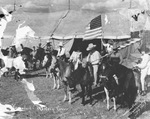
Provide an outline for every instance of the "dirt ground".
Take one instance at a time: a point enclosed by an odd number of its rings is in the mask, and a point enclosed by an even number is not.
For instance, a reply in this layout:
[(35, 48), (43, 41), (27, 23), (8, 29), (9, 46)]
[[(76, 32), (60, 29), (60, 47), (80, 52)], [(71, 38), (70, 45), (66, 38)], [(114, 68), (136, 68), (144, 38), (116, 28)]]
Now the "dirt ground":
[[(120, 108), (118, 104), (117, 107), (118, 107), (117, 111), (114, 111), (112, 105), (113, 104), (111, 101), (111, 106), (112, 108), (108, 111), (106, 108), (106, 102), (103, 101), (104, 97), (105, 96), (103, 92), (101, 94), (102, 89), (101, 87), (93, 88), (93, 104), (92, 106), (88, 104), (88, 98), (86, 98), (87, 102), (86, 106), (81, 105), (80, 91), (81, 91), (79, 86), (77, 86), (78, 91), (75, 92), (72, 97), (72, 102), (71, 106), (68, 102), (63, 102), (63, 98), (64, 94), (62, 85), (59, 90), (53, 90), (53, 80), (49, 78), (45, 78), (44, 71), (45, 70), (38, 70), (40, 71), (33, 72), (31, 76), (27, 78), (26, 77), (27, 81), (32, 82), (32, 80), (35, 87), (34, 95), (35, 94), (46, 106), (46, 108), (40, 108), (34, 105), (29, 98), (25, 89), (22, 83), (19, 81), (14, 80), (12, 76), (2, 77), (0, 80), (0, 103), (5, 104), (15, 105), (15, 107), (23, 107), (21, 108), (25, 110), (24, 111), (15, 113), (13, 119), (127, 119), (130, 114), (129, 109), (125, 108)], [(137, 114), (135, 114), (131, 117), (134, 119), (134, 118), (143, 119), (148, 119), (149, 116), (150, 118), (150, 104), (148, 100), (147, 101), (147, 103), (144, 103), (144, 106), (137, 107), (143, 111), (137, 111), (135, 112), (139, 114), (137, 116), (133, 116)], [(149, 92), (146, 97), (142, 97), (143, 99), (150, 99)]]

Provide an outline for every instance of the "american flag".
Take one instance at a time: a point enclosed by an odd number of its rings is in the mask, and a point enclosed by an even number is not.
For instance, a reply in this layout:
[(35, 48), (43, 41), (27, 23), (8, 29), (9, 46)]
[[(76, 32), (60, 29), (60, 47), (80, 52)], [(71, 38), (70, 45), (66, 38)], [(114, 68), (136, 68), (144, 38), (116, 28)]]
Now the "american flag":
[(97, 38), (101, 38), (102, 36), (102, 26), (101, 19), (101, 15), (98, 16), (92, 20), (91, 21), (86, 28), (86, 30), (84, 36), (84, 40), (88, 40)]

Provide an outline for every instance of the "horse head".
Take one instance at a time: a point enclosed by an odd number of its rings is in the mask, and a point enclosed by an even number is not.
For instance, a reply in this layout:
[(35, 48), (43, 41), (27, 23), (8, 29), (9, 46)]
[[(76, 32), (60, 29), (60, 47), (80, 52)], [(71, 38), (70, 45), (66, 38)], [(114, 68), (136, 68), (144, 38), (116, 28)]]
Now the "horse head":
[[(102, 82), (105, 83), (110, 80), (110, 77), (114, 76), (112, 74), (113, 74), (113, 69), (112, 69), (112, 65), (110, 65), (109, 61), (108, 61), (108, 59), (102, 59), (101, 64), (99, 65), (99, 76)], [(112, 76), (111, 76), (112, 75)]]

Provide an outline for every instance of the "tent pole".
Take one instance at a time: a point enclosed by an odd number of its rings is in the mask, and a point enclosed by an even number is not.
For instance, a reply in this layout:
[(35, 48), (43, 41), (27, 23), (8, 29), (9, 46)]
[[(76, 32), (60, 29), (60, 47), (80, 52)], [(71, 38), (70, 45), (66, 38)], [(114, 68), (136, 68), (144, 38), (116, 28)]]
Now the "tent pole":
[(132, 6), (132, 0), (130, 0), (130, 8), (129, 6), (130, 10)]

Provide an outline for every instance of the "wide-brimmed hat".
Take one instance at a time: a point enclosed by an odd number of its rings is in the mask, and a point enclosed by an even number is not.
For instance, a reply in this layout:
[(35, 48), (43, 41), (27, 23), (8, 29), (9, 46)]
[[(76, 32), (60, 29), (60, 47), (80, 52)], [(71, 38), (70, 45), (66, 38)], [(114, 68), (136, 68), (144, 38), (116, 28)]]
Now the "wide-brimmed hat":
[(63, 42), (61, 42), (57, 45), (59, 46), (63, 46)]
[(91, 50), (97, 46), (92, 43), (90, 43), (87, 48), (86, 50), (88, 51)]

